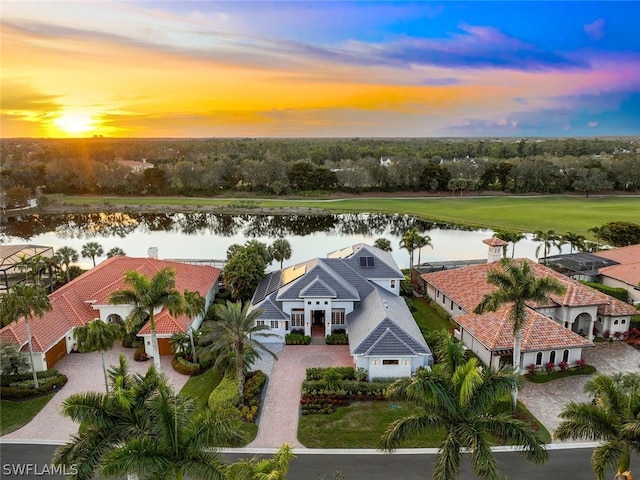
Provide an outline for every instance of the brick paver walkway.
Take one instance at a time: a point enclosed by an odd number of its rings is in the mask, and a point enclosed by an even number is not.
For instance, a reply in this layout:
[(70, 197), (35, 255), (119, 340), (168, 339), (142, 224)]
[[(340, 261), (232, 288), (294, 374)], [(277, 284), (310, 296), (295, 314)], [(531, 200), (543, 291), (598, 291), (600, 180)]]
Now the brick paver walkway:
[(306, 367), (355, 366), (349, 351), (348, 346), (334, 346), (320, 345), (294, 346), (288, 345), (278, 354), (279, 358), (275, 363), (269, 381), (268, 388), (260, 419), (258, 434), (254, 441), (247, 446), (252, 447), (269, 447), (278, 448), (285, 442), (294, 447), (302, 447), (297, 438), (297, 433), (302, 383), (306, 375)]
[[(68, 376), (68, 382), (36, 416), (31, 422), (15, 432), (2, 436), (2, 440), (42, 440), (66, 442), (78, 429), (78, 424), (61, 415), (60, 411), (62, 402), (72, 394), (82, 392), (91, 391), (104, 392), (105, 388), (100, 353), (88, 353), (68, 354), (56, 364), (54, 368)], [(121, 352), (126, 355), (130, 371), (136, 373), (144, 374), (152, 364), (151, 360), (144, 362), (137, 362), (133, 360), (133, 349), (126, 349), (118, 345), (104, 355), (107, 366), (118, 364), (118, 357)], [(178, 373), (171, 367), (171, 356), (162, 356), (161, 361), (163, 372), (166, 376), (170, 385), (178, 392), (190, 377)]]
[[(568, 401), (585, 402), (591, 398), (583, 392), (584, 385), (592, 376), (575, 376), (556, 380), (547, 383), (537, 384), (525, 380), (524, 385), (519, 394), (519, 398), (527, 407), (544, 425), (552, 433), (560, 421), (558, 415)], [(595, 366), (599, 373), (609, 375), (617, 373), (640, 372), (640, 351), (622, 342), (615, 342), (611, 343), (596, 343), (594, 348), (584, 348), (583, 357), (588, 364)]]

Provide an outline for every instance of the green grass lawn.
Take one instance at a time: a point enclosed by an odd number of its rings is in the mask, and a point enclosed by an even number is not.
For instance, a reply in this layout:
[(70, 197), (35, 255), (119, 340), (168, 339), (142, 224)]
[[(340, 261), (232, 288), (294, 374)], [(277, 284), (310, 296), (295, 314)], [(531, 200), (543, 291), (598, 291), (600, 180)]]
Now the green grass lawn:
[(407, 299), (415, 309), (412, 313), (415, 320), (419, 327), (426, 329), (429, 331), (445, 330), (449, 331), (453, 326), (449, 321), (441, 316), (437, 310), (430, 306), (427, 302), (422, 299), (415, 298), (413, 299)]
[(22, 401), (0, 400), (0, 435), (4, 435), (17, 430), (31, 421), (40, 410), (53, 398), (54, 393)]
[(181, 390), (179, 394), (186, 396), (190, 396), (195, 399), (197, 404), (200, 409), (206, 409), (208, 400), (210, 393), (215, 389), (222, 379), (222, 374), (215, 368), (211, 368), (200, 375), (190, 377)]
[[(336, 213), (356, 212), (408, 214), (427, 220), (479, 227), (509, 229), (531, 232), (538, 230), (554, 229), (558, 232), (573, 231), (593, 239), (588, 229), (614, 220), (636, 222), (640, 216), (640, 196), (634, 197), (613, 196), (593, 197), (571, 196), (450, 198), (446, 197), (403, 198), (375, 197), (371, 198), (363, 197), (333, 200), (285, 199), (254, 199), (256, 207), (271, 208), (319, 208)], [(57, 200), (74, 205), (104, 204), (128, 206), (141, 205), (227, 206), (237, 203), (238, 199), (171, 197), (124, 197), (56, 196)]]

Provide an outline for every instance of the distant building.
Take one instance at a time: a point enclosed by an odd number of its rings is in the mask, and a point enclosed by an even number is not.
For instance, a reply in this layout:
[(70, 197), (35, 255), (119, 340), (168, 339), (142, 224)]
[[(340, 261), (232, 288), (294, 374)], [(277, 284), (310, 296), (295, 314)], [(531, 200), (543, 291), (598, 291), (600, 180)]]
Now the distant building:
[(143, 161), (126, 160), (122, 159), (115, 159), (116, 163), (126, 166), (130, 168), (135, 172), (142, 172), (149, 168), (153, 168), (154, 164), (147, 162), (145, 158)]

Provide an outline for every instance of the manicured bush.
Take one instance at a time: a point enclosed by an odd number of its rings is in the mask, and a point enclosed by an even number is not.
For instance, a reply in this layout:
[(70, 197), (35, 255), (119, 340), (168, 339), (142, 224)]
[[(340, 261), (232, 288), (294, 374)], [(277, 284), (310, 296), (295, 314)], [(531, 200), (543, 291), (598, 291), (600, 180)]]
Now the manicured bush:
[(529, 375), (535, 375), (536, 373), (537, 367), (535, 363), (530, 363), (527, 368)]
[(585, 359), (581, 358), (575, 361), (575, 363), (576, 369), (581, 370), (585, 368), (586, 363)]
[(344, 334), (330, 334), (325, 337), (325, 343), (328, 345), (348, 345), (348, 335)]
[[(333, 370), (337, 372), (342, 380), (356, 380), (356, 372), (353, 367), (333, 367)], [(315, 367), (311, 368), (306, 368), (306, 380), (322, 380), (327, 369), (325, 368), (318, 368)], [(366, 380), (366, 371), (364, 377)]]
[(148, 355), (146, 354), (144, 345), (142, 344), (137, 347), (134, 353), (133, 357), (135, 361), (145, 361), (148, 359)]
[(238, 403), (238, 386), (237, 379), (232, 375), (225, 375), (225, 376), (220, 383), (211, 393), (208, 400), (208, 407), (212, 409), (235, 409)]
[(333, 413), (337, 406), (349, 405), (352, 401), (367, 401), (376, 400), (380, 401), (385, 399), (385, 393), (389, 383), (375, 382), (370, 383), (353, 380), (339, 380), (329, 384), (324, 380), (308, 380), (303, 382), (301, 404), (301, 410), (302, 414), (320, 413)]
[(529, 375), (531, 374), (525, 376), (526, 379), (534, 383), (545, 383), (559, 378), (563, 378), (568, 376), (583, 375), (590, 375), (595, 373), (596, 369), (591, 365), (585, 365), (581, 368), (570, 368), (565, 371), (553, 371), (541, 374)]
[(285, 335), (285, 343), (288, 345), (309, 345), (311, 342), (311, 337), (303, 335), (290, 333)]
[(174, 356), (172, 360), (172, 367), (178, 372), (185, 375), (194, 375), (200, 372), (200, 364), (191, 362), (186, 359), (183, 354), (179, 354)]
[(302, 329), (294, 329), (290, 330), (290, 332), (291, 334), (295, 334), (304, 336), (304, 330)]
[(555, 371), (555, 366), (554, 362), (547, 362), (545, 365), (545, 369), (547, 372), (548, 373)]
[(263, 388), (266, 383), (266, 375), (261, 371), (256, 371), (248, 373), (245, 380), (244, 393), (244, 401), (245, 405), (254, 406), (259, 407)]
[(33, 388), (33, 384), (28, 388), (4, 386), (0, 387), (0, 398), (9, 399), (22, 399), (44, 395), (58, 390), (64, 386), (67, 383), (68, 379), (65, 375), (59, 375), (54, 377), (46, 377), (44, 383), (40, 384), (39, 388)]
[(627, 302), (629, 298), (629, 295), (626, 289), (607, 286), (600, 283), (592, 282), (580, 282), (601, 292), (618, 299), (624, 302)]
[[(33, 376), (31, 372), (19, 375), (0, 375), (0, 386), (8, 386), (13, 383), (22, 381), (27, 380), (32, 380)], [(45, 371), (36, 372), (36, 375), (39, 380), (43, 380), (51, 378), (60, 376), (60, 373), (55, 369), (50, 369)]]

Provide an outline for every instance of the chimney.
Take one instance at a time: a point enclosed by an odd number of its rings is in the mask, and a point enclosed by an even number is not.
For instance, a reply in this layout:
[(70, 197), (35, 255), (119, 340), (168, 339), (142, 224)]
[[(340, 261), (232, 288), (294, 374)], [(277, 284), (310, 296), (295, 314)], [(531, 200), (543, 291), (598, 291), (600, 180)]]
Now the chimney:
[(149, 258), (158, 259), (158, 247), (149, 247), (147, 251), (148, 256)]
[(500, 260), (502, 257), (503, 252), (503, 248), (507, 246), (509, 243), (496, 237), (491, 237), (493, 238), (483, 240), (483, 244), (484, 243), (489, 246), (488, 253), (488, 263), (493, 263)]

